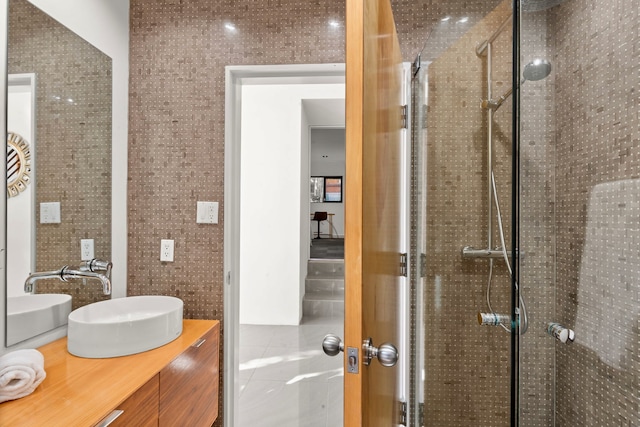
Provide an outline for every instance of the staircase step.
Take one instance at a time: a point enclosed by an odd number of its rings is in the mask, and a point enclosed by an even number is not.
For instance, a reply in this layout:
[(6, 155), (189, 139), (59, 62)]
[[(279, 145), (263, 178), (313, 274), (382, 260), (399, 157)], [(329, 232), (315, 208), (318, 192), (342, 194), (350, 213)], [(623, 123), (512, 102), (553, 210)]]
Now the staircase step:
[(327, 292), (342, 295), (344, 295), (344, 291), (345, 287), (344, 283), (344, 279), (330, 278), (323, 278), (307, 277), (305, 281), (305, 293), (322, 293)]
[(324, 317), (333, 317), (344, 316), (344, 301), (340, 300), (319, 300), (309, 299), (305, 296), (303, 303), (303, 314), (305, 319)]
[(307, 268), (307, 276), (325, 276), (344, 277), (344, 260), (309, 260)]
[(316, 292), (312, 293), (305, 293), (304, 300), (315, 301), (344, 301), (344, 294), (340, 294), (332, 292)]

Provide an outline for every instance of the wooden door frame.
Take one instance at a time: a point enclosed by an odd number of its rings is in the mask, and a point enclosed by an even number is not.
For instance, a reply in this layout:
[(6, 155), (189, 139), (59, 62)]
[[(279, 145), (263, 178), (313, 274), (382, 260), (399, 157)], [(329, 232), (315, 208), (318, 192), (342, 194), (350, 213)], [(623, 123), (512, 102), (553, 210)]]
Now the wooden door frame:
[(239, 368), (239, 296), (240, 216), (240, 181), (242, 85), (247, 84), (312, 84), (345, 83), (345, 64), (297, 64), (292, 65), (227, 66), (225, 70), (225, 166), (224, 199), (224, 315), (223, 340), (224, 348), (223, 359), (224, 427), (233, 427), (238, 408), (239, 386), (238, 376)]

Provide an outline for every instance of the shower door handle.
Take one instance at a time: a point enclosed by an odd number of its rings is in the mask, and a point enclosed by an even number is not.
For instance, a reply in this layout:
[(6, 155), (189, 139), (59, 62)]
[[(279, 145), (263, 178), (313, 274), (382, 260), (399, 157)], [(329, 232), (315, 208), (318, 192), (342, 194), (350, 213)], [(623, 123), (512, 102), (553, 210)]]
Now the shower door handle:
[(397, 362), (399, 358), (399, 355), (396, 347), (389, 343), (384, 343), (378, 347), (374, 346), (371, 338), (368, 339), (363, 342), (363, 364), (368, 366), (373, 358), (376, 357), (381, 365), (387, 367), (393, 367)]

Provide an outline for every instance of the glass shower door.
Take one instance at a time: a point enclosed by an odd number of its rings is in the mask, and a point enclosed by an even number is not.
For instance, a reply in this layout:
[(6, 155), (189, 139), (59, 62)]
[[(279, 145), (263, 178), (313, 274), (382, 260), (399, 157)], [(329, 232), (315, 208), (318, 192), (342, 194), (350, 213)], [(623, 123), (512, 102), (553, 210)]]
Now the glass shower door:
[[(468, 2), (450, 1), (433, 8), (433, 14), (437, 19), (414, 68), (413, 97), (413, 203), (413, 292), (418, 302), (412, 314), (416, 325), (414, 388), (416, 410), (413, 418), (415, 425), (436, 426), (509, 426), (511, 422), (511, 338), (512, 286), (503, 251), (511, 252), (512, 128), (511, 98), (508, 93), (512, 78), (511, 1), (490, 1), (470, 6)], [(497, 198), (501, 209), (498, 216)]]

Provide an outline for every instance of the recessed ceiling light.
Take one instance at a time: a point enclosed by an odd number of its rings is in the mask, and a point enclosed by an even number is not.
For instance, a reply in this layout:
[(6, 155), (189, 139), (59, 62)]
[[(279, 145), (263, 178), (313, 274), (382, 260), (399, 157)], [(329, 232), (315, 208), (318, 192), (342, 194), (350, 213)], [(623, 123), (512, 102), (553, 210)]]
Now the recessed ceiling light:
[(446, 16), (440, 20), (443, 22), (446, 22), (450, 20), (451, 18), (450, 16)]
[(329, 24), (331, 27), (336, 28), (340, 26), (340, 23), (336, 21), (333, 21), (333, 20), (329, 22)]
[(468, 17), (464, 17), (460, 19), (456, 22), (460, 23), (464, 23), (468, 22), (469, 18)]
[(236, 29), (235, 25), (231, 23), (225, 23), (224, 25), (226, 29), (231, 31), (235, 31)]

